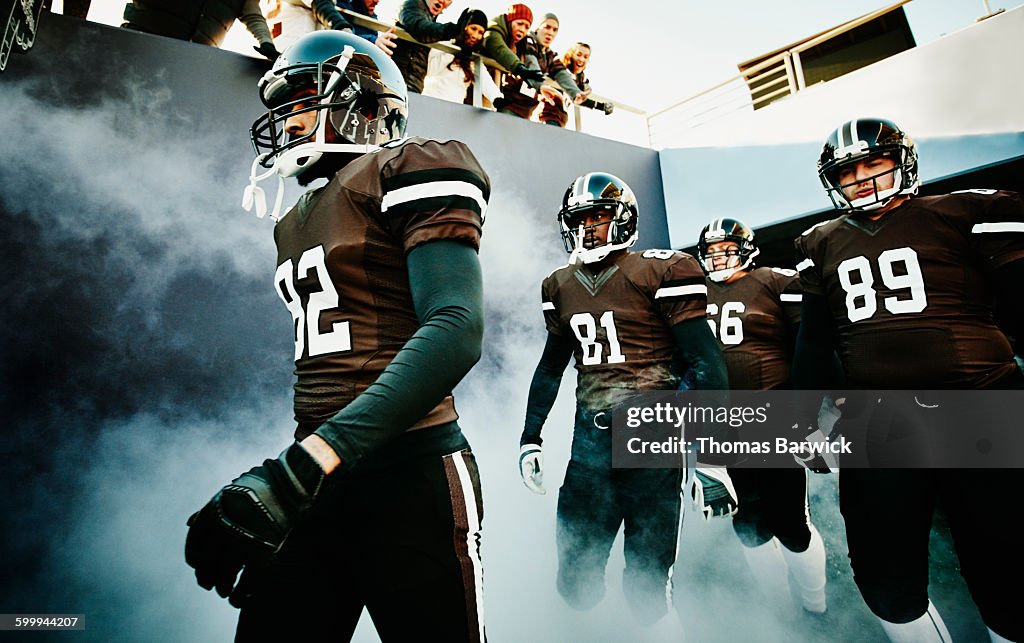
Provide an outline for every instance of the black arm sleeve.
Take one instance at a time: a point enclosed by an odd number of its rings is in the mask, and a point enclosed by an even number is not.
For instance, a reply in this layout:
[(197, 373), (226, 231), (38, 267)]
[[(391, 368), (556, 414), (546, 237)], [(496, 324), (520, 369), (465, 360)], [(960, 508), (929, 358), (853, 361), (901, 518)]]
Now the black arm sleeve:
[(680, 367), (684, 369), (692, 369), (696, 384), (696, 389), (701, 390), (728, 391), (729, 386), (727, 369), (720, 348), (705, 319), (698, 318), (687, 320), (674, 325), (672, 331), (674, 337), (677, 357)]
[(442, 401), (480, 358), (483, 327), (482, 281), (478, 256), (472, 247), (452, 241), (433, 241), (416, 247), (407, 256), (410, 290), (420, 326), (374, 383), (340, 412), (321, 426), (316, 433), (332, 447), (341, 459), (343, 468), (349, 469), (368, 454), (400, 435)]
[(801, 306), (801, 322), (799, 326), (794, 352), (792, 375), (794, 388), (798, 390), (810, 390), (822, 388), (822, 383), (835, 380), (835, 369), (834, 354), (837, 343), (834, 321), (825, 296), (804, 293)]
[(563, 373), (572, 356), (574, 345), (571, 339), (550, 333), (549, 332), (541, 358), (537, 366), (530, 386), (527, 405), (525, 425), (520, 444), (542, 444), (541, 430), (556, 399)]
[(1019, 295), (1024, 278), (1024, 259), (1020, 259), (1004, 265), (995, 270), (992, 275), (997, 295), (996, 315), (999, 326), (1010, 339), (1013, 345), (1015, 354), (1020, 355), (1024, 349), (1024, 298)]
[[(675, 324), (672, 328), (676, 349), (676, 359), (680, 367), (691, 371), (695, 381), (695, 390), (709, 391), (701, 396), (702, 400), (717, 406), (727, 406), (729, 385), (727, 368), (718, 343), (704, 318), (694, 318)], [(729, 439), (730, 429), (726, 426), (706, 426), (709, 436), (718, 439)], [(726, 458), (701, 453), (695, 455), (703, 464), (729, 464), (730, 456)], [(695, 439), (698, 435), (688, 435), (687, 440)]]

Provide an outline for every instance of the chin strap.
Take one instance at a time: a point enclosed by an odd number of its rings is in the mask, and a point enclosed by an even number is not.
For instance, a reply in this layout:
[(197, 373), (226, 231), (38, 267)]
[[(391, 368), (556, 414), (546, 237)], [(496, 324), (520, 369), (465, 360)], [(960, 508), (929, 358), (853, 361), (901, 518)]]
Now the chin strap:
[[(263, 218), (267, 213), (266, 196), (264, 190), (257, 184), (271, 178), (276, 172), (276, 165), (269, 168), (261, 174), (257, 174), (261, 163), (268, 155), (262, 154), (255, 158), (251, 168), (249, 185), (243, 191), (241, 207), (247, 211), (251, 211), (255, 205), (255, 213), (258, 218)], [(281, 175), (277, 174), (278, 183), (276, 196), (273, 210), (270, 214), (270, 218), (275, 222), (280, 220), (280, 213), (285, 192), (284, 179)]]

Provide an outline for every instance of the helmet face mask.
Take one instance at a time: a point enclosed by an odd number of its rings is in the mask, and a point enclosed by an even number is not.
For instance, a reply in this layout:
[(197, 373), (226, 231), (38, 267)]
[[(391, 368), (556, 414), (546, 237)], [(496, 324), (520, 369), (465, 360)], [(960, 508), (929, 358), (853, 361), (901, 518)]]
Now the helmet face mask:
[[(835, 130), (825, 142), (818, 163), (819, 178), (835, 208), (859, 211), (870, 211), (882, 208), (898, 196), (916, 194), (920, 185), (916, 147), (912, 139), (892, 121), (874, 118), (867, 118), (848, 121)], [(874, 159), (890, 159), (895, 167), (883, 167), (869, 176), (854, 180), (856, 165), (864, 163), (870, 165)], [(874, 188), (862, 197), (856, 197), (858, 184)], [(884, 188), (883, 183), (888, 184), (888, 176), (892, 177), (892, 184)], [(849, 169), (854, 172), (843, 172)]]
[(598, 172), (592, 172), (575, 179), (564, 195), (562, 206), (557, 216), (564, 247), (570, 254), (570, 262), (594, 263), (602, 260), (614, 251), (627, 248), (634, 244), (638, 236), (638, 206), (632, 191), (626, 183), (614, 175)]
[[(760, 252), (754, 241), (754, 231), (743, 222), (734, 218), (720, 218), (714, 220), (702, 229), (697, 246), (698, 258), (708, 278), (716, 282), (724, 282), (740, 271), (744, 271), (751, 267), (753, 260)], [(727, 242), (735, 244), (735, 248), (711, 249), (712, 245)], [(727, 267), (716, 269), (715, 260), (723, 257), (727, 257)]]
[[(252, 124), (250, 134), (261, 167), (276, 169), (281, 176), (296, 176), (312, 166), (325, 153), (362, 154), (404, 136), (407, 117), (407, 92), (401, 74), (390, 58), (366, 40), (343, 32), (324, 30), (305, 35), (283, 53), (274, 66), (259, 82), (260, 98), (269, 110)], [(315, 110), (315, 126), (300, 136), (289, 135), (286, 129), (289, 118)]]

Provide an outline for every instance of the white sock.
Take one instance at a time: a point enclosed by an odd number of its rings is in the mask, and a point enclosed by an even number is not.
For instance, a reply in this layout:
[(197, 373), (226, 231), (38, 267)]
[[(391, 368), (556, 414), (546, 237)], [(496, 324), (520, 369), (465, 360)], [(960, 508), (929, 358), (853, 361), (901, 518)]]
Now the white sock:
[(952, 639), (940, 615), (933, 604), (929, 601), (926, 613), (911, 622), (905, 623), (892, 623), (879, 618), (880, 622), (891, 643), (950, 643)]
[(802, 552), (793, 552), (782, 546), (781, 550), (790, 573), (798, 589), (804, 609), (810, 612), (817, 613), (824, 613), (827, 607), (825, 591), (826, 579), (826, 558), (823, 540), (813, 523), (808, 525), (812, 536), (808, 548)]
[(786, 592), (783, 582), (786, 576), (786, 564), (781, 552), (777, 539), (773, 537), (769, 541), (754, 547), (743, 546), (742, 550), (748, 565), (757, 583), (766, 597), (774, 597)]

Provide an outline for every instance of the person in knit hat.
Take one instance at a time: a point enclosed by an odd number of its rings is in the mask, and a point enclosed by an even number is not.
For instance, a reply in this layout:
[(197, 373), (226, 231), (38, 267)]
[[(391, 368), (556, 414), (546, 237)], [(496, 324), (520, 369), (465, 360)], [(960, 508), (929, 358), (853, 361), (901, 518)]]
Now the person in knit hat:
[(515, 3), (506, 12), (492, 19), (488, 25), (484, 38), (483, 53), (497, 62), (517, 78), (531, 81), (538, 85), (543, 81), (544, 75), (537, 67), (531, 68), (526, 64), (521, 43), (527, 34), (533, 21), (532, 10), (525, 4)]
[(530, 32), (522, 41), (522, 50), (529, 65), (538, 67), (543, 74), (556, 82), (559, 88), (548, 85), (535, 85), (529, 82), (526, 87), (517, 79), (506, 78), (502, 88), (503, 97), (495, 103), (496, 108), (503, 113), (509, 113), (528, 120), (540, 104), (548, 105), (559, 104), (574, 100), (580, 93), (580, 89), (558, 55), (551, 47), (560, 27), (559, 19), (554, 13), (547, 13), (534, 31)]
[[(454, 43), (461, 49), (456, 55), (432, 48), (429, 56), (427, 73), (424, 83), (423, 95), (436, 97), (459, 103), (466, 101), (468, 90), (475, 78), (475, 67), (474, 54), (481, 50), (483, 38), (488, 21), (486, 15), (481, 10), (470, 10), (468, 22), (462, 33), (455, 38)], [(493, 102), (502, 94), (488, 73), (482, 73), (481, 78), (481, 91), (484, 97)]]
[[(468, 20), (469, 8), (463, 11), (456, 23), (438, 23), (439, 14), (451, 5), (451, 0), (405, 0), (400, 11), (398, 26), (404, 29), (420, 43), (426, 44), (454, 39), (462, 32)], [(410, 92), (422, 93), (430, 49), (423, 45), (403, 40), (398, 40), (392, 54), (393, 59), (401, 71)]]

